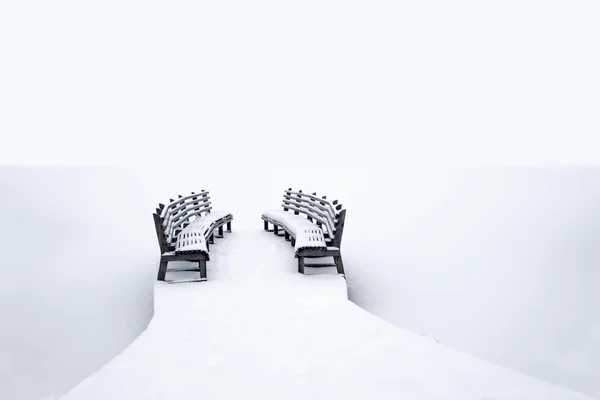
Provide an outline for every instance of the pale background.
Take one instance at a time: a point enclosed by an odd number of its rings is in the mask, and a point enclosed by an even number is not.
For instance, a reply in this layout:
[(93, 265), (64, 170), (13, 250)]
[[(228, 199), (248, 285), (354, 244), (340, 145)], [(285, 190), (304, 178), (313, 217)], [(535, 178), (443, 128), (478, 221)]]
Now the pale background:
[[(258, 217), (264, 207), (278, 207), (282, 189), (292, 186), (338, 197), (349, 210), (343, 249), (352, 300), (389, 321), (481, 357), (600, 398), (598, 286), (598, 170), (581, 166), (597, 164), (600, 98), (599, 5), (592, 1), (425, 1), (411, 5), (388, 1), (357, 2), (309, 1), (292, 5), (274, 1), (205, 3), (113, 1), (83, 4), (74, 1), (0, 2), (0, 161), (6, 165), (134, 165), (139, 169), (127, 172), (77, 170), (31, 171), (3, 169), (0, 182), (4, 215), (1, 307), (0, 398), (37, 399), (62, 393), (115, 355), (144, 328), (152, 314), (151, 292), (158, 252), (150, 215), (156, 203), (180, 192), (209, 188), (217, 206), (235, 213), (234, 229), (262, 225)], [(538, 165), (538, 169), (481, 169), (464, 173), (457, 165)]]

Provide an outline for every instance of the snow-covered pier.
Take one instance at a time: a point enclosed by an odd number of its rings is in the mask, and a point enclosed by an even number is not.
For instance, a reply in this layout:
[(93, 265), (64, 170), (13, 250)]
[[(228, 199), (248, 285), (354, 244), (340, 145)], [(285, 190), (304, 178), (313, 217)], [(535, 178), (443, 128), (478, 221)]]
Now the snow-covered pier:
[[(203, 284), (170, 285), (163, 282), (156, 282), (156, 313), (147, 330), (123, 352), (64, 396), (64, 400), (249, 399), (361, 399), (554, 400), (592, 400), (583, 395), (483, 361), (446, 347), (442, 344), (394, 326), (370, 314), (347, 300), (346, 280), (334, 269), (306, 269), (306, 275), (299, 274), (288, 243), (259, 228), (251, 231), (236, 231), (213, 246), (214, 260), (208, 266), (211, 279)], [(181, 279), (191, 272), (167, 272), (181, 276), (170, 278)], [(261, 258), (250, 258), (247, 254), (261, 254)]]

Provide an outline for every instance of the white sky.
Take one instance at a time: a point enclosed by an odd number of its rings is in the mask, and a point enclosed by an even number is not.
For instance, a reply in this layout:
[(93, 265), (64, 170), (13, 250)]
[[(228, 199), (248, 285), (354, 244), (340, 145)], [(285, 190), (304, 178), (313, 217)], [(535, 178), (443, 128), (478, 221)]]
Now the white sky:
[(390, 1), (363, 2), (313, 1), (284, 5), (276, 1), (198, 3), (180, 0), (163, 5), (156, 1), (109, 1), (95, 4), (61, 0), (53, 2), (3, 2), (0, 6), (0, 129), (3, 139), (0, 162), (8, 164), (153, 164), (179, 160), (182, 153), (195, 158), (205, 151), (255, 155), (263, 149), (289, 153), (291, 149), (325, 155), (335, 154), (354, 159), (370, 153), (405, 163), (438, 164), (450, 163), (491, 164), (598, 163), (599, 156), (594, 145), (600, 128), (600, 53), (600, 5), (594, 1), (424, 1), (411, 5)]

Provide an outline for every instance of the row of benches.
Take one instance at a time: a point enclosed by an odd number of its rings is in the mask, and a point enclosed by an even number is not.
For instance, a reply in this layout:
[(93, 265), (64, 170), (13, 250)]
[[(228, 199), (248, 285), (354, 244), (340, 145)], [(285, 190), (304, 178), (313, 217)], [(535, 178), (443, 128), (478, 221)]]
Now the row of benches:
[[(170, 199), (168, 206), (160, 204), (153, 216), (161, 254), (157, 280), (169, 282), (183, 282), (166, 280), (166, 271), (198, 271), (201, 276), (197, 279), (189, 279), (184, 282), (203, 281), (207, 280), (206, 263), (209, 259), (209, 245), (214, 243), (215, 236), (221, 239), (224, 235), (224, 225), (230, 233), (233, 217), (231, 213), (220, 211), (212, 211), (209, 192), (203, 190), (184, 197), (179, 195), (177, 200)], [(319, 197), (315, 193), (309, 194), (289, 189), (284, 191), (282, 203), (283, 210), (271, 210), (263, 212), (264, 229), (290, 241), (295, 250), (295, 256), (298, 260), (298, 272), (303, 273), (305, 266), (316, 267), (335, 266), (339, 274), (345, 274), (340, 249), (346, 212), (337, 201), (329, 202), (325, 196)], [(167, 269), (169, 261), (198, 261), (198, 268), (184, 269)], [(306, 259), (316, 259), (316, 262), (306, 263)], [(333, 260), (333, 262), (323, 262), (324, 258)], [(273, 224), (273, 229), (269, 229), (269, 224)]]

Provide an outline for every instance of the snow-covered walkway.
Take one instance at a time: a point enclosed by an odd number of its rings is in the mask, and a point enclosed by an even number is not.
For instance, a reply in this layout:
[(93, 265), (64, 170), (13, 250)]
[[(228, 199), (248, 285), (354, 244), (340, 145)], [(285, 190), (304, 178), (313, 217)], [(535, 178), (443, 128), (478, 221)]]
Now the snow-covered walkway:
[(211, 260), (208, 264), (208, 282), (189, 284), (156, 283), (155, 298), (156, 313), (147, 330), (121, 354), (64, 396), (63, 400), (241, 399), (373, 399), (542, 400), (591, 399), (585, 396), (513, 371), (493, 365), (448, 348), (434, 341), (393, 326), (368, 313), (347, 300), (345, 280), (336, 274), (302, 275), (297, 273), (293, 250), (285, 240), (258, 229), (251, 231), (235, 231), (211, 246)]

